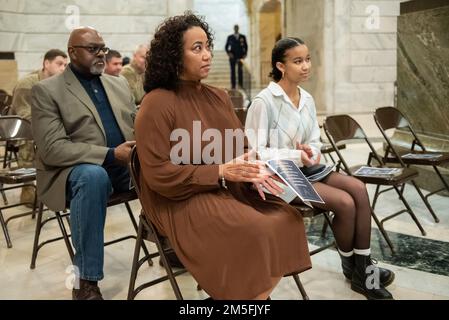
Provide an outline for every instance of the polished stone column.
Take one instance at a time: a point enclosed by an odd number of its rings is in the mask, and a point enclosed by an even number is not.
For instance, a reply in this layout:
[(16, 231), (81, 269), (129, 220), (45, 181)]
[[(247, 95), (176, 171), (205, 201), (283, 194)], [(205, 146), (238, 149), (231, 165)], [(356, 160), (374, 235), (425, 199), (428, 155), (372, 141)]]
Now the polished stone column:
[[(444, 151), (449, 152), (449, 2), (440, 0), (416, 0), (402, 3), (400, 7), (401, 14), (398, 18), (398, 27), (397, 106), (406, 116), (413, 127), (419, 134), (427, 148), (434, 151)], [(430, 172), (421, 172), (421, 179), (425, 187), (431, 188), (432, 182), (439, 183), (432, 176)], [(410, 140), (409, 135), (398, 131), (394, 136), (398, 144), (408, 144)]]

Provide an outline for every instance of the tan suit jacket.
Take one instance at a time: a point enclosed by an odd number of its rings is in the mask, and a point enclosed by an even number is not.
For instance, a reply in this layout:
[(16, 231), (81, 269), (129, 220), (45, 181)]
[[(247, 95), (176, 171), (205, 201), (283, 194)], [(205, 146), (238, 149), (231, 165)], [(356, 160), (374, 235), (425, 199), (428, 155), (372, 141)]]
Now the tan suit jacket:
[[(34, 138), (37, 148), (36, 160), (38, 197), (52, 210), (59, 211), (66, 208), (66, 184), (67, 178), (73, 166), (83, 163), (102, 165), (108, 150), (106, 142), (105, 130), (95, 106), (83, 87), (69, 67), (60, 75), (41, 81), (32, 88), (32, 126)], [(132, 115), (135, 111), (134, 100), (125, 79), (102, 74), (100, 78), (103, 85), (119, 127), (126, 141), (134, 140)]]

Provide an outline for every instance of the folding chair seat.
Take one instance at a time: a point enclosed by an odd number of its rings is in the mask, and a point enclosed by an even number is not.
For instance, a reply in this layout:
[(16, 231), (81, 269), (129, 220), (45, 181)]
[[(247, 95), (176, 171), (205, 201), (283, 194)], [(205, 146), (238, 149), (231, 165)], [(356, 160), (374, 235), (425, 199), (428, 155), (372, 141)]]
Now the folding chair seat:
[[(131, 300), (144, 289), (152, 286), (164, 281), (169, 280), (176, 298), (181, 301), (183, 298), (175, 277), (188, 272), (185, 268), (179, 268), (175, 272), (168, 261), (167, 255), (174, 252), (169, 243), (168, 238), (164, 237), (160, 234), (155, 226), (150, 220), (146, 218), (145, 211), (145, 204), (141, 202), (142, 208), (142, 212), (139, 219), (138, 235), (135, 247), (129, 287), (128, 294), (128, 300)], [(139, 269), (147, 260), (159, 256), (160, 256), (167, 275), (163, 276), (142, 284), (136, 288), (135, 285)], [(131, 176), (140, 200), (140, 182), (139, 178), (140, 170), (140, 164), (137, 153), (136, 147), (134, 147), (131, 154), (130, 168)], [(150, 254), (146, 254), (140, 259), (140, 246), (145, 240), (155, 243), (157, 248), (157, 252)], [(309, 298), (299, 278), (299, 272), (294, 272), (283, 277), (291, 276), (293, 277), (304, 300), (308, 300)], [(308, 211), (307, 206), (298, 205), (294, 208), (305, 214), (310, 214), (317, 211), (313, 209)], [(197, 289), (200, 290), (199, 284)]]
[[(34, 171), (30, 172), (25, 172), (11, 171), (9, 169), (0, 171), (0, 192), (3, 196), (4, 206), (0, 207), (0, 221), (6, 240), (8, 249), (12, 247), (12, 244), (7, 226), (10, 221), (25, 216), (30, 215), (34, 218), (36, 207), (36, 197), (32, 203), (33, 207), (33, 210), (23, 213), (14, 215), (5, 220), (3, 214), (4, 210), (19, 206), (26, 204), (26, 202), (22, 202), (11, 204), (7, 202), (5, 191), (21, 188), (27, 186), (35, 188), (34, 182), (36, 179), (36, 175)], [(31, 125), (28, 121), (17, 116), (6, 116), (4, 117), (0, 117), (0, 141), (12, 144), (19, 142), (29, 141), (33, 140), (31, 129)], [(9, 187), (4, 187), (4, 185), (13, 185)]]
[[(405, 198), (399, 189), (406, 182), (411, 181), (418, 176), (418, 172), (410, 168), (404, 168), (400, 174), (395, 176), (383, 176), (381, 175), (373, 177), (361, 176), (355, 175), (355, 173), (361, 165), (350, 167), (337, 147), (336, 144), (341, 141), (348, 141), (350, 140), (367, 143), (370, 150), (367, 163), (367, 166), (372, 166), (372, 160), (375, 159), (380, 167), (385, 167), (385, 165), (377, 153), (361, 127), (353, 118), (348, 115), (327, 116), (324, 123), (324, 130), (339, 159), (337, 166), (337, 170), (341, 169), (347, 174), (357, 178), (366, 184), (373, 184), (380, 188), (380, 186), (389, 186), (396, 191), (405, 208), (384, 218), (380, 222), (371, 206), (371, 214), (375, 222), (393, 253), (394, 253), (394, 247), (388, 235), (383, 226), (385, 222), (405, 212), (409, 214), (423, 235), (426, 235), (425, 231)], [(378, 201), (376, 197), (373, 202)]]
[[(434, 212), (428, 200), (429, 197), (440, 192), (445, 190), (449, 192), (449, 185), (442, 175), (438, 167), (445, 164), (449, 164), (449, 152), (433, 152), (427, 151), (424, 145), (419, 138), (404, 115), (397, 109), (393, 107), (382, 107), (375, 110), (374, 117), (376, 123), (387, 143), (385, 153), (382, 159), (385, 163), (395, 163), (400, 165), (405, 168), (412, 165), (419, 166), (432, 166), (443, 186), (442, 188), (431, 192), (424, 196), (422, 192), (413, 180), (412, 183), (432, 215), (435, 222), (439, 222), (439, 219)], [(386, 132), (392, 129), (405, 130), (411, 133), (413, 140), (410, 148), (400, 151), (397, 146), (396, 148)], [(421, 156), (416, 158), (403, 156), (407, 154), (415, 154)], [(416, 146), (422, 150), (414, 150)]]
[[(40, 249), (47, 244), (63, 239), (64, 241), (71, 260), (73, 261), (74, 253), (70, 238), (71, 235), (67, 232), (63, 218), (65, 218), (70, 226), (70, 213), (66, 212), (54, 212), (54, 214), (43, 221), (44, 204), (40, 202), (38, 211), (34, 241), (30, 268), (34, 269), (36, 264), (37, 256)], [(138, 226), (129, 203), (129, 202), (137, 199), (137, 195), (134, 189), (124, 192), (111, 194), (107, 204), (107, 208), (118, 205), (124, 204), (137, 235), (138, 232)], [(40, 243), (39, 241), (41, 232), (44, 225), (55, 219), (57, 220), (62, 236), (49, 239)], [(136, 235), (128, 235), (103, 243), (106, 246), (129, 239), (137, 239)], [(147, 255), (148, 251), (144, 243), (142, 243), (142, 248)], [(149, 264), (152, 265), (152, 260), (149, 258)]]

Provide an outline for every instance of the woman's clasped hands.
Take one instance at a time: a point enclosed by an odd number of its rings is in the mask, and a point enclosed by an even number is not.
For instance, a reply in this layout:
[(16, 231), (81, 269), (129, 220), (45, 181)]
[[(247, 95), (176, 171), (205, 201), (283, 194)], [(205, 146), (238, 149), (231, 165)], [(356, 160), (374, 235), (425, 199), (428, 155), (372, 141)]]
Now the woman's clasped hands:
[(283, 188), (281, 188), (274, 180), (282, 182), (273, 172), (269, 170), (264, 162), (259, 160), (252, 160), (256, 157), (251, 157), (254, 153), (250, 152), (242, 155), (224, 164), (219, 166), (220, 177), (223, 177), (226, 181), (237, 182), (251, 182), (257, 190), (262, 199), (266, 199), (263, 189), (264, 188), (272, 194), (278, 196), (284, 192)]

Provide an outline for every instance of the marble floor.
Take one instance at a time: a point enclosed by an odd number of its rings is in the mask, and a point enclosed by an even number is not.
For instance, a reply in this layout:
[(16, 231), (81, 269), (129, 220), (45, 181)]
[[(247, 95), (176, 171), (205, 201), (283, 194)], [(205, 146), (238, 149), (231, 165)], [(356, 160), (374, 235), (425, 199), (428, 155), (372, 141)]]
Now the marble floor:
[[(372, 235), (372, 251), (380, 266), (391, 268), (396, 274), (396, 280), (389, 288), (395, 298), (401, 300), (419, 300), (449, 299), (449, 197), (437, 195), (432, 197), (431, 203), (441, 222), (435, 223), (414, 190), (406, 187), (405, 194), (427, 234), (424, 238), (409, 216), (404, 214), (386, 222), (385, 226), (397, 250), (397, 254), (392, 256), (385, 242), (379, 235), (378, 229), (373, 226)], [(71, 298), (70, 284), (72, 280), (70, 262), (64, 243), (60, 241), (44, 247), (39, 253), (36, 269), (29, 270), (35, 226), (35, 221), (28, 217), (13, 220), (8, 226), (14, 248), (8, 249), (2, 233), (0, 235), (0, 299), (59, 299), (66, 300)], [(299, 275), (310, 299), (364, 300), (363, 296), (352, 291), (349, 283), (342, 276), (338, 254), (335, 250), (329, 249), (312, 256), (313, 268)], [(128, 240), (105, 248), (105, 278), (100, 284), (105, 299), (119, 300), (126, 299), (135, 240)], [(123, 205), (108, 210), (105, 235), (109, 239), (134, 232)], [(271, 295), (272, 299), (281, 299), (292, 300), (301, 298), (293, 280), (290, 276), (283, 279)], [(329, 231), (323, 240), (320, 234), (322, 221), (320, 217), (305, 221), (308, 232), (311, 249), (333, 239)], [(168, 281), (164, 282), (141, 292), (136, 299), (175, 299)], [(196, 291), (196, 283), (190, 275), (186, 274), (178, 278), (181, 290), (186, 299), (203, 299), (208, 297), (205, 291)], [(376, 210), (380, 218), (401, 207), (401, 203), (391, 191), (382, 196)], [(164, 272), (155, 259), (154, 267), (143, 266), (138, 278), (138, 284)], [(353, 145), (345, 151), (353, 161), (361, 163), (366, 160), (366, 149)], [(45, 226), (42, 232), (42, 240), (59, 234), (59, 229), (54, 221)], [(5, 218), (26, 208), (20, 207), (3, 211)], [(18, 201), (18, 191), (8, 193), (9, 202)], [(140, 206), (136, 200), (132, 205), (134, 212), (139, 213)], [(374, 188), (368, 186), (369, 192), (373, 194)], [(150, 249), (156, 250), (153, 244), (149, 244)]]

